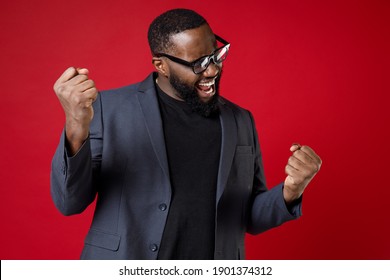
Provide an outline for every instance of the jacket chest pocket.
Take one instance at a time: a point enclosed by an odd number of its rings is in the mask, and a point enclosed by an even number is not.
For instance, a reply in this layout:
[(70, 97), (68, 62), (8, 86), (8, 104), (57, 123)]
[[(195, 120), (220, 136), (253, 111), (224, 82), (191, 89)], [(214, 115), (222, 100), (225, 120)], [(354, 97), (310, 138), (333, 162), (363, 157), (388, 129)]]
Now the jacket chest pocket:
[(237, 184), (247, 187), (250, 185), (251, 188), (252, 184), (254, 170), (253, 153), (253, 146), (237, 146), (236, 149), (235, 156), (233, 162), (232, 171), (237, 178)]
[(231, 168), (228, 182), (226, 190), (237, 198), (241, 198), (246, 199), (251, 192), (253, 183), (254, 169), (254, 163), (253, 146), (237, 146), (236, 149), (235, 154)]

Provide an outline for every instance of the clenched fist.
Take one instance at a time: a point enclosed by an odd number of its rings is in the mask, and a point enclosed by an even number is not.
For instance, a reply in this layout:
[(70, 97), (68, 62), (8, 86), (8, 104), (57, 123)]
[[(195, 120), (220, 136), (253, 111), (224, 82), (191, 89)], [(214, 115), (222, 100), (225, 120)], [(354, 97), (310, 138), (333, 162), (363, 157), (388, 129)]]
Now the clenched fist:
[(54, 90), (64, 110), (66, 118), (66, 124), (65, 129), (68, 148), (69, 152), (73, 155), (76, 153), (87, 138), (89, 133), (89, 126), (93, 116), (93, 110), (92, 103), (96, 100), (98, 92), (93, 81), (88, 78), (89, 71), (84, 68), (75, 69), (74, 67), (71, 67), (66, 70), (54, 84)]
[(284, 198), (287, 204), (290, 203), (301, 196), (304, 190), (309, 183), (319, 170), (321, 166), (322, 162), (320, 158), (310, 147), (306, 146), (301, 146), (298, 144), (293, 144), (290, 150), (293, 154), (291, 155), (285, 168), (285, 171), (287, 175), (286, 179), (285, 179), (283, 192)]

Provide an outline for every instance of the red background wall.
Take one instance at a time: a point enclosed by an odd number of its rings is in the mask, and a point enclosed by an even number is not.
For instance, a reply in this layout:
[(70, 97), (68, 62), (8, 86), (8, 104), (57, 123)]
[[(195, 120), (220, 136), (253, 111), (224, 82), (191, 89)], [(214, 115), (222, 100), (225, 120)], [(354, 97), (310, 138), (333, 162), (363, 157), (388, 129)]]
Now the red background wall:
[(216, 33), (231, 42), (231, 51), (225, 66), (221, 89), (224, 96), (252, 111), (256, 120), (263, 152), (266, 176), (270, 187), (284, 180), (284, 167), (289, 156), (290, 144), (297, 141), (312, 146), (323, 159), (323, 168), (304, 194), (303, 218), (255, 237), (247, 236), (247, 257), (251, 259), (390, 259), (389, 198), (389, 98), (390, 2), (385, 0), (349, 1), (272, 0), (266, 1), (204, 1), (200, 0), (106, 1), (41, 1), (1, 0), (0, 5), (0, 97), (0, 145), (1, 149), (0, 164), (0, 214), (2, 228), (0, 232), (0, 259), (78, 259), (92, 216), (93, 206), (80, 215), (65, 218), (55, 208), (49, 195), (49, 180), (50, 164), (64, 121), (63, 112), (52, 89), (54, 81), (69, 66), (88, 67), (99, 89), (117, 87), (140, 81), (153, 69), (146, 39), (147, 26), (155, 16), (170, 8), (185, 7), (194, 9), (206, 17)]

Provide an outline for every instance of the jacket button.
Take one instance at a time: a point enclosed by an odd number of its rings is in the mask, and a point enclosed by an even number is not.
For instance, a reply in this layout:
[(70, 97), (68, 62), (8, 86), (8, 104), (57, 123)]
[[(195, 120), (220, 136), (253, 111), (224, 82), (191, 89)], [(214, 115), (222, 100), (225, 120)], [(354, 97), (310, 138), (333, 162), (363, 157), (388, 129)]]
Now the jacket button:
[(152, 252), (156, 252), (158, 250), (158, 246), (155, 244), (151, 244), (149, 247)]
[(164, 203), (163, 203), (159, 205), (159, 209), (162, 211), (165, 211), (167, 209), (167, 205)]

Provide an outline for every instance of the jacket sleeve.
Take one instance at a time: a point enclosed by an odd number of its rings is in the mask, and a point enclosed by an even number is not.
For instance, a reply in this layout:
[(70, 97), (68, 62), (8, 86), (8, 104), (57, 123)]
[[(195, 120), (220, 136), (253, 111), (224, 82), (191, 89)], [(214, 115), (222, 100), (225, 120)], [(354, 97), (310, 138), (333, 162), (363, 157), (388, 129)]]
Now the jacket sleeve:
[(90, 126), (90, 133), (88, 138), (84, 143), (76, 155), (69, 157), (66, 150), (66, 140), (65, 129), (62, 133), (60, 141), (52, 160), (51, 171), (51, 194), (54, 204), (61, 213), (65, 215), (71, 215), (80, 213), (86, 209), (89, 204), (93, 202), (97, 192), (97, 187), (96, 182), (99, 175), (102, 151), (102, 134), (101, 99), (99, 94), (97, 100), (93, 103), (94, 111), (94, 117)]
[(283, 188), (284, 184), (282, 183), (268, 190), (266, 186), (259, 143), (257, 134), (253, 118), (253, 117), (250, 113), (254, 138), (255, 149), (254, 168), (254, 176), (252, 197), (252, 201), (247, 229), (248, 233), (257, 234), (280, 225), (285, 222), (295, 219), (301, 216), (301, 199), (291, 207), (288, 208), (284, 200), (283, 193)]

